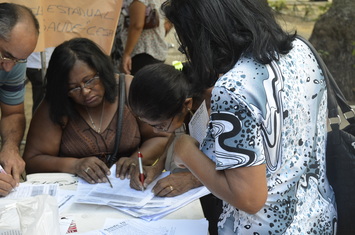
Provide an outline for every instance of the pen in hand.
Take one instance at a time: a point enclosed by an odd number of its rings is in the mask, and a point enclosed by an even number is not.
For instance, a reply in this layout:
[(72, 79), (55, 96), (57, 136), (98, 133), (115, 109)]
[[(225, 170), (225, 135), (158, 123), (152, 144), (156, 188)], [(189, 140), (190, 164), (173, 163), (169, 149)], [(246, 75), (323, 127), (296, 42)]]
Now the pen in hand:
[(3, 167), (2, 166), (1, 164), (0, 167), (0, 173), (2, 173), (7, 174)]
[[(139, 171), (139, 175), (140, 181), (142, 184), (143, 185), (145, 177), (144, 175), (142, 161), (143, 156), (139, 150), (138, 155)], [(142, 191), (144, 191), (144, 187), (142, 185)]]
[[(5, 170), (4, 169), (0, 163), (0, 174), (3, 173), (3, 174), (7, 174)], [(13, 188), (14, 191), (17, 191), (15, 190), (17, 189)]]
[(110, 180), (107, 175), (105, 175), (107, 180), (110, 185), (111, 188), (113, 188), (113, 186)]

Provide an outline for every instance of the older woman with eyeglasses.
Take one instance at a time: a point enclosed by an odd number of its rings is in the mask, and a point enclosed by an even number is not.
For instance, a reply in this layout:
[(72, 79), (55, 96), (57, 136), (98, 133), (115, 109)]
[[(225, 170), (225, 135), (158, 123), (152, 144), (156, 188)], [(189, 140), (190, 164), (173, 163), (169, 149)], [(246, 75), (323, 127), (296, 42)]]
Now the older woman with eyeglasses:
[[(90, 183), (96, 183), (107, 182), (107, 175), (111, 174), (106, 157), (113, 153), (114, 149), (118, 117), (118, 77), (109, 58), (94, 42), (84, 38), (76, 38), (65, 42), (56, 47), (52, 55), (46, 75), (47, 81), (46, 96), (32, 118), (28, 134), (24, 155), (27, 173), (48, 172), (64, 172), (78, 175)], [(138, 148), (144, 155), (144, 164), (151, 164), (162, 154), (168, 135), (153, 132), (153, 128), (133, 116), (129, 109), (125, 105), (124, 110), (121, 138), (115, 175), (122, 178), (127, 177), (136, 165)], [(126, 91), (128, 89), (131, 77), (126, 75)]]

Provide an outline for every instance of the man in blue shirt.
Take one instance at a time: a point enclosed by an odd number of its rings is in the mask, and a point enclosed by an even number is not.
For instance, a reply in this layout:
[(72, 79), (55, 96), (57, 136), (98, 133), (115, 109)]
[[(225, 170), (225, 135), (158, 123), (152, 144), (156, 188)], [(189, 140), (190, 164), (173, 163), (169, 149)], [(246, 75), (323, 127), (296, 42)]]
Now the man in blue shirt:
[(24, 134), (26, 123), (24, 111), (24, 100), (25, 86), (24, 86), (26, 67), (26, 58), (32, 53), (36, 46), (39, 33), (39, 25), (37, 20), (30, 9), (21, 5), (10, 3), (0, 3), (0, 107), (1, 111), (0, 128), (1, 143), (0, 156), (0, 165), (5, 170), (0, 175), (0, 196), (6, 196), (12, 189), (18, 185), (21, 175), (25, 168), (25, 163), (20, 155), (19, 146)]

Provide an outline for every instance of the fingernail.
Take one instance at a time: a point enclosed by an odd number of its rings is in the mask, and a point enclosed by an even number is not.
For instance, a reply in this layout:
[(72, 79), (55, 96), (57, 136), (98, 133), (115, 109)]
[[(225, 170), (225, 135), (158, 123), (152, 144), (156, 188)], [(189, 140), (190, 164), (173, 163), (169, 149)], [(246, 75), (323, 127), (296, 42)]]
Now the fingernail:
[(111, 173), (109, 170), (106, 174), (106, 175), (110, 175)]
[(106, 183), (108, 181), (106, 180), (108, 179), (104, 178), (101, 180)]
[(98, 179), (98, 182), (101, 183), (103, 181), (100, 179)]

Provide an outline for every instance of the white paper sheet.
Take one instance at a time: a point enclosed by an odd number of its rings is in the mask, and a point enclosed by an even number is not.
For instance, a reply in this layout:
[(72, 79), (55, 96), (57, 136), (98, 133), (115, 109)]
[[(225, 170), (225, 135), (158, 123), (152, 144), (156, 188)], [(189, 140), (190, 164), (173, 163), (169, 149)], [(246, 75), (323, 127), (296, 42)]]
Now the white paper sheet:
[[(80, 178), (78, 184), (77, 195), (74, 202), (81, 203), (93, 204), (104, 205), (112, 205), (126, 207), (142, 207), (151, 200), (154, 196), (152, 189), (155, 184), (155, 182), (169, 174), (169, 172), (166, 172), (161, 175), (143, 191), (136, 190), (130, 187), (130, 180), (128, 179), (121, 180), (121, 179), (114, 176), (108, 176), (113, 186), (113, 188), (110, 187), (108, 183), (101, 183), (93, 185), (88, 183)], [(112, 165), (111, 172), (115, 172), (116, 165)]]
[(26, 198), (44, 194), (49, 195), (56, 197), (58, 190), (58, 184), (54, 184), (36, 185), (28, 184), (24, 183), (20, 183), (19, 187), (18, 187), (3, 199), (9, 200)]
[(205, 101), (203, 101), (199, 108), (196, 111), (191, 119), (189, 123), (189, 127), (190, 135), (194, 138), (201, 144), (206, 135), (206, 128), (209, 121), (209, 117)]
[(162, 220), (149, 222), (138, 219), (107, 219), (103, 229), (89, 232), (85, 233), (79, 233), (82, 235), (132, 235), (197, 235), (208, 235), (208, 222), (206, 219), (194, 220)]

